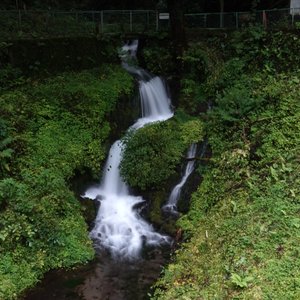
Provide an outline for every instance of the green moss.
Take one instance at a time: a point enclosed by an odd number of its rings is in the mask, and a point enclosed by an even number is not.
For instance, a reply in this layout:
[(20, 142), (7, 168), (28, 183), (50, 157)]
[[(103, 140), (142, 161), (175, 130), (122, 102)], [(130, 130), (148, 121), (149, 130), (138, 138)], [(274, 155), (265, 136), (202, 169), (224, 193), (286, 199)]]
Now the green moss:
[(132, 187), (137, 187), (143, 190), (148, 189), (158, 189), (164, 187), (164, 182), (174, 175), (176, 170), (190, 144), (198, 142), (203, 139), (203, 128), (200, 120), (190, 119), (184, 121), (177, 118), (175, 119), (148, 125), (129, 135), (125, 140), (126, 146), (121, 164), (121, 174)]
[[(300, 133), (300, 106), (299, 71), (287, 72), (280, 74), (270, 71), (256, 73), (252, 71), (243, 78), (237, 78), (223, 89), (219, 84), (215, 85), (215, 92), (219, 94), (214, 108), (207, 118), (206, 129), (213, 154), (211, 161), (205, 170), (203, 182), (192, 197), (190, 211), (177, 222), (183, 230), (185, 243), (177, 251), (172, 263), (164, 269), (164, 273), (155, 286), (154, 299), (298, 299), (300, 294), (299, 275), (299, 258), (300, 248), (299, 240), (300, 180), (299, 173)], [(249, 94), (253, 105), (248, 111), (249, 101), (244, 105), (239, 100), (239, 96), (249, 100)], [(242, 79), (252, 83), (246, 86), (247, 93), (245, 95), (245, 86), (235, 89)], [(239, 102), (243, 110), (232, 110), (232, 106)], [(211, 96), (213, 88), (207, 90)]]
[(111, 129), (107, 118), (115, 108), (120, 95), (128, 95), (132, 88), (132, 78), (119, 67), (103, 66), (101, 70), (91, 70), (78, 73), (64, 73), (43, 82), (30, 82), (16, 90), (3, 92), (0, 96), (1, 121), (6, 127), (6, 133), (0, 138), (12, 137), (11, 148), (13, 152), (6, 162), (10, 167), (1, 173), (0, 184), (0, 299), (15, 299), (25, 289), (35, 284), (46, 271), (54, 268), (71, 267), (78, 263), (83, 263), (93, 258), (94, 252), (91, 241), (88, 236), (87, 226), (81, 214), (80, 204), (69, 187), (69, 180), (77, 173), (82, 173), (87, 171), (97, 177), (106, 153), (106, 143)]
[(162, 191), (158, 191), (160, 192), (155, 192), (154, 195), (150, 195), (152, 196), (151, 198), (150, 211), (149, 216), (151, 223), (158, 224), (156, 225), (162, 226), (163, 224), (163, 219), (161, 209), (161, 207), (165, 201), (166, 197), (167, 197), (166, 192)]
[(149, 219), (151, 223), (158, 227), (165, 232), (173, 237), (176, 233), (176, 222), (174, 218), (170, 218), (166, 219), (166, 216), (163, 215), (162, 210), (161, 208), (166, 201), (168, 197), (169, 193), (169, 189), (168, 191), (164, 190), (158, 190), (160, 191), (155, 191), (151, 193), (150, 192), (150, 197), (151, 201), (150, 202), (149, 215)]

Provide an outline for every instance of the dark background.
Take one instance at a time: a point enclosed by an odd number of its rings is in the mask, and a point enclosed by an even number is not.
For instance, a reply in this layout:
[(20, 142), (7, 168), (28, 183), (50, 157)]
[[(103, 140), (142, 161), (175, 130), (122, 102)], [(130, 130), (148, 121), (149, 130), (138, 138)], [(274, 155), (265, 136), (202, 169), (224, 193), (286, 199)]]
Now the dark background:
[[(166, 0), (108, 0), (64, 0), (62, 1), (56, 0), (0, 0), (0, 9), (41, 9), (82, 10), (97, 10), (120, 9), (152, 9), (167, 10)], [(252, 9), (268, 9), (289, 7), (290, 0), (224, 0), (224, 11), (248, 11)], [(220, 10), (220, 0), (176, 0), (184, 4), (181, 6), (184, 7), (185, 12), (216, 12)]]

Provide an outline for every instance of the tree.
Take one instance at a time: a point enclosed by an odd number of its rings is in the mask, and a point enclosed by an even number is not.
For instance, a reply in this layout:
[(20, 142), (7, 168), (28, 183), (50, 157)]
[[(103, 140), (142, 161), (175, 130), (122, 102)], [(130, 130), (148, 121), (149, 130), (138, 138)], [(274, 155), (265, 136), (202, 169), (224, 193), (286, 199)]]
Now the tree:
[(183, 0), (167, 0), (168, 12), (169, 10), (170, 18), (170, 25), (171, 33), (173, 44), (173, 54), (176, 61), (179, 69), (179, 74), (182, 69), (182, 62), (181, 64), (182, 58), (181, 60), (185, 47), (186, 49), (186, 39), (184, 21), (184, 5)]

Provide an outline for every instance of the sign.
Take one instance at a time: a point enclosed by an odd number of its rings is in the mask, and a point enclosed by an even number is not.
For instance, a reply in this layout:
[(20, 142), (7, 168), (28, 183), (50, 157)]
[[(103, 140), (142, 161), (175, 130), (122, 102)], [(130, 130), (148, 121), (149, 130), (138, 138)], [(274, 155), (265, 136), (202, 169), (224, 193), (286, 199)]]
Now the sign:
[(295, 15), (297, 14), (298, 16), (300, 13), (300, 0), (291, 0), (290, 3), (290, 14)]
[(159, 19), (162, 20), (169, 20), (169, 13), (159, 13)]

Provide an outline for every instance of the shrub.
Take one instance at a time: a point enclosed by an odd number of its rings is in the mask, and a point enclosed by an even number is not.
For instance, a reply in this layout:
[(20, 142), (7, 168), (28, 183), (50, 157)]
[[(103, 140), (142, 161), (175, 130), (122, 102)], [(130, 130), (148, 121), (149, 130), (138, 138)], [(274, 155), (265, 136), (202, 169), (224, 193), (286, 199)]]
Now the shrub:
[(248, 77), (244, 76), (240, 80), (236, 80), (234, 85), (225, 88), (222, 94), (218, 94), (215, 101), (215, 105), (210, 113), (210, 115), (215, 117), (224, 122), (231, 123), (240, 121), (244, 118), (248, 117), (249, 114), (257, 111), (264, 100), (262, 96), (257, 95), (256, 88), (256, 83)]
[(184, 154), (190, 144), (198, 142), (203, 138), (203, 130), (201, 121), (192, 119), (185, 122), (181, 122), (177, 120), (171, 120), (148, 125), (140, 129), (136, 132), (132, 132), (125, 138), (125, 148), (123, 158), (121, 164), (121, 174), (131, 187), (137, 187), (143, 190), (148, 189), (157, 189), (163, 186), (165, 181), (176, 172), (176, 168), (184, 156)]

